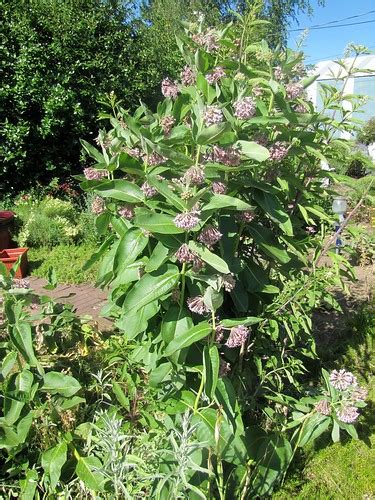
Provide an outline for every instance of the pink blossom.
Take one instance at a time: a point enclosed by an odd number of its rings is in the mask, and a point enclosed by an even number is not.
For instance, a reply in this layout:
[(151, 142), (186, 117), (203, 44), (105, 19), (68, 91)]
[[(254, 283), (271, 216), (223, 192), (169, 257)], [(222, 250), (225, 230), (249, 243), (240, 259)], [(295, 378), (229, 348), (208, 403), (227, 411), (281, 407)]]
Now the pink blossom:
[(315, 408), (317, 412), (323, 415), (330, 415), (331, 411), (329, 402), (326, 400), (322, 400), (315, 404)]
[(227, 274), (222, 276), (222, 281), (224, 289), (228, 292), (232, 292), (236, 285), (236, 281), (233, 275), (231, 274)]
[(179, 214), (174, 218), (174, 224), (179, 228), (184, 229), (182, 230), (188, 231), (194, 228), (199, 224), (200, 220), (195, 211), (191, 211), (193, 212), (187, 212)]
[(205, 175), (203, 169), (199, 166), (192, 166), (187, 170), (182, 178), (183, 182), (188, 183), (194, 186), (198, 185), (203, 183), (205, 179)]
[(105, 177), (107, 177), (107, 172), (102, 170), (98, 170), (93, 168), (88, 167), (90, 168), (85, 168), (83, 172), (87, 180), (99, 180)]
[(203, 33), (194, 34), (192, 37), (193, 41), (198, 45), (203, 48), (209, 53), (216, 52), (219, 48), (219, 42), (218, 44), (219, 39), (217, 34), (212, 30), (209, 30)]
[(154, 151), (152, 154), (147, 157), (146, 156), (148, 165), (152, 166), (156, 166), (165, 163), (167, 160), (167, 158)]
[(253, 221), (255, 217), (255, 216), (254, 212), (250, 211), (242, 211), (238, 216), (238, 220), (240, 220), (242, 222), (249, 223)]
[(238, 118), (244, 120), (246, 120), (250, 118), (254, 115), (256, 110), (256, 106), (255, 103), (251, 97), (246, 97), (242, 99), (235, 102), (233, 106), (234, 106), (234, 115)]
[(224, 148), (218, 146), (214, 146), (213, 151), (213, 155), (214, 161), (228, 166), (237, 166), (241, 163), (241, 158), (240, 153), (238, 149), (232, 146)]
[(269, 158), (273, 161), (280, 161), (286, 157), (288, 153), (288, 148), (287, 144), (279, 141), (278, 141), (272, 145), (269, 150), (270, 154)]
[(214, 181), (211, 187), (214, 194), (225, 194), (227, 191), (227, 187), (225, 183), (218, 181)]
[(250, 332), (248, 328), (244, 325), (240, 325), (235, 327), (231, 328), (229, 336), (225, 345), (230, 348), (234, 348), (239, 347), (245, 344), (246, 341)]
[(169, 136), (172, 129), (175, 123), (175, 119), (173, 116), (169, 115), (161, 119), (160, 124), (163, 130), (165, 136)]
[(330, 382), (333, 387), (340, 391), (346, 390), (349, 386), (357, 385), (357, 380), (355, 376), (350, 372), (344, 369), (339, 370), (333, 370), (330, 375)]
[(162, 93), (164, 97), (171, 98), (173, 99), (177, 97), (178, 93), (178, 88), (176, 82), (172, 81), (171, 79), (167, 77), (167, 78), (163, 79), (161, 86)]
[(129, 220), (134, 217), (134, 210), (132, 206), (130, 205), (122, 205), (118, 210), (118, 214), (122, 217)]
[(274, 76), (276, 80), (282, 80), (284, 79), (284, 75), (280, 66), (277, 66), (274, 70)]
[(356, 407), (352, 406), (346, 406), (341, 409), (341, 410), (337, 412), (337, 418), (341, 421), (345, 423), (350, 423), (348, 424), (355, 422), (359, 416), (359, 413)]
[(198, 241), (199, 241), (209, 248), (210, 248), (214, 245), (222, 238), (222, 234), (214, 227), (211, 225), (206, 225), (201, 232), (198, 237)]
[(177, 259), (180, 263), (188, 263), (193, 261), (196, 254), (190, 250), (189, 246), (188, 245), (184, 243), (179, 248), (175, 253), (175, 255)]
[(181, 80), (183, 84), (183, 85), (187, 86), (194, 85), (196, 81), (196, 76), (195, 71), (191, 67), (186, 65), (181, 73)]
[(97, 196), (97, 197), (94, 198), (91, 205), (91, 209), (92, 211), (95, 215), (99, 215), (105, 211), (105, 204), (103, 198)]
[(291, 100), (295, 99), (300, 96), (304, 92), (304, 88), (302, 84), (298, 82), (296, 83), (289, 83), (286, 87), (286, 92), (287, 98)]
[(216, 84), (218, 81), (226, 76), (226, 74), (224, 70), (221, 66), (218, 66), (214, 68), (212, 72), (206, 75), (206, 79), (209, 84)]
[(187, 303), (189, 310), (195, 313), (200, 315), (204, 315), (205, 313), (209, 312), (209, 310), (205, 304), (202, 296), (197, 296), (195, 297), (189, 298), (187, 299)]
[(156, 195), (158, 192), (156, 188), (152, 186), (151, 186), (147, 181), (142, 184), (141, 189), (145, 195), (146, 198), (150, 198)]
[(224, 118), (222, 111), (216, 106), (207, 106), (205, 111), (204, 114), (203, 119), (206, 126), (208, 127), (212, 125), (217, 124), (222, 122)]

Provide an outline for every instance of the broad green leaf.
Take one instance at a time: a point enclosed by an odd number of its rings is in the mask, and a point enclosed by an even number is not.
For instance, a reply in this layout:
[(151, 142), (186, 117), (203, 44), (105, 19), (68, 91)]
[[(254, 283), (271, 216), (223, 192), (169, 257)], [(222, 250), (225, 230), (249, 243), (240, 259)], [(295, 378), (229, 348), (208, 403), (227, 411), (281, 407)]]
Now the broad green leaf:
[(37, 471), (33, 469), (29, 469), (26, 474), (25, 479), (20, 480), (20, 500), (34, 500), (35, 496), (36, 489), (38, 485), (38, 475)]
[(305, 423), (299, 439), (298, 446), (303, 447), (320, 436), (321, 434), (327, 430), (331, 421), (331, 418), (318, 413), (314, 413)]
[(151, 302), (163, 296), (175, 287), (179, 279), (179, 271), (177, 267), (169, 264), (150, 274), (145, 274), (134, 286), (127, 295), (122, 308), (124, 314), (128, 314), (135, 312)]
[(284, 265), (290, 261), (290, 257), (286, 251), (277, 241), (270, 230), (264, 227), (254, 223), (250, 223), (248, 226), (248, 229), (254, 239), (255, 243), (267, 255), (273, 258)]
[(333, 421), (333, 426), (331, 435), (332, 439), (333, 442), (336, 443), (340, 441), (340, 428), (336, 420)]
[(160, 194), (164, 196), (166, 200), (178, 210), (182, 212), (186, 210), (186, 203), (183, 202), (181, 198), (174, 193), (170, 188), (167, 181), (160, 180), (155, 177), (157, 176), (149, 175), (148, 180), (149, 184), (156, 188)]
[(168, 256), (169, 252), (168, 248), (167, 248), (159, 241), (153, 250), (151, 255), (146, 265), (145, 270), (148, 274), (149, 273), (156, 270), (164, 263)]
[(173, 221), (174, 217), (169, 215), (153, 213), (153, 212), (146, 213), (146, 211), (142, 211), (139, 215), (137, 215), (133, 221), (134, 225), (140, 227), (149, 231), (153, 233), (168, 234), (179, 234), (184, 232), (183, 230), (177, 227)]
[(168, 376), (173, 370), (173, 366), (171, 362), (167, 362), (161, 364), (156, 368), (151, 371), (149, 379), (149, 384), (150, 382), (151, 387), (156, 387), (160, 385)]
[(8, 377), (7, 376), (11, 371), (16, 362), (17, 358), (17, 352), (13, 351), (12, 351), (7, 354), (6, 355), (3, 360), (1, 366), (1, 373), (3, 377), (4, 378)]
[(101, 163), (104, 164), (105, 160), (103, 154), (99, 152), (96, 148), (86, 141), (82, 139), (80, 141), (83, 147), (89, 155), (91, 158), (95, 159), (97, 163)]
[(232, 319), (225, 319), (220, 321), (220, 324), (225, 327), (228, 328), (234, 327), (240, 325), (250, 326), (251, 325), (256, 324), (262, 321), (262, 318), (256, 317), (242, 317), (244, 318)]
[(161, 335), (165, 343), (170, 343), (173, 339), (178, 337), (190, 330), (194, 325), (191, 316), (186, 309), (175, 306), (171, 306), (165, 314), (161, 328)]
[(293, 229), (291, 221), (289, 217), (279, 200), (275, 195), (260, 190), (254, 189), (252, 195), (254, 199), (264, 211), (268, 214), (271, 219), (278, 224), (285, 234), (289, 236), (293, 236)]
[(113, 380), (112, 389), (118, 401), (123, 407), (129, 411), (130, 409), (130, 401), (128, 397), (125, 394), (118, 382), (114, 381)]
[(241, 211), (250, 210), (254, 209), (254, 207), (250, 205), (246, 202), (237, 198), (231, 196), (219, 194), (212, 197), (208, 204), (203, 207), (202, 210), (203, 213), (210, 210), (216, 210), (222, 208), (237, 210)]
[[(9, 330), (9, 336), (12, 342), (28, 364), (37, 368), (39, 373), (41, 374), (43, 373), (43, 369), (41, 365), (37, 359), (35, 355), (33, 347), (32, 338), (31, 326), (28, 322), (21, 320), (16, 320), (16, 323), (13, 325), (9, 325), (8, 332)], [(7, 311), (7, 315), (9, 318), (8, 311)]]
[(156, 300), (137, 310), (135, 310), (130, 314), (124, 314), (116, 323), (116, 327), (123, 331), (128, 341), (129, 340), (134, 339), (137, 335), (147, 329), (149, 319), (153, 318), (157, 313), (159, 309), (158, 301)]
[(215, 311), (220, 308), (223, 302), (223, 296), (222, 292), (216, 290), (210, 286), (206, 288), (203, 298), (205, 304), (211, 311)]
[(220, 257), (212, 252), (206, 247), (195, 242), (191, 240), (189, 243), (189, 247), (200, 256), (202, 260), (218, 271), (223, 274), (229, 274), (230, 270), (228, 266), (224, 260)]
[(43, 453), (41, 459), (41, 463), (45, 473), (49, 478), (50, 486), (53, 491), (55, 489), (59, 481), (61, 473), (61, 470), (67, 459), (67, 445), (65, 441), (63, 441), (52, 448), (48, 450)]
[(44, 383), (41, 389), (52, 394), (60, 394), (66, 397), (71, 397), (79, 391), (81, 387), (80, 383), (73, 377), (65, 374), (61, 372), (50, 371), (44, 375)]
[(135, 261), (140, 253), (142, 252), (147, 245), (148, 241), (148, 237), (144, 235), (144, 233), (141, 229), (133, 227), (128, 230), (120, 240), (114, 259), (114, 272), (116, 275), (119, 271)]
[(207, 322), (205, 321), (200, 323), (171, 341), (167, 346), (164, 352), (164, 356), (170, 356), (176, 352), (191, 345), (196, 342), (208, 336), (212, 331), (212, 326)]
[(234, 146), (239, 146), (241, 150), (242, 155), (246, 157), (260, 162), (264, 161), (268, 159), (270, 154), (267, 148), (264, 147), (255, 142), (249, 141), (243, 141), (241, 140), (236, 142)]
[(198, 134), (197, 139), (197, 144), (204, 145), (217, 142), (224, 133), (230, 131), (230, 125), (227, 121), (219, 124), (212, 125), (204, 129)]
[(122, 201), (130, 203), (138, 203), (144, 201), (144, 195), (141, 189), (135, 184), (124, 179), (114, 179), (116, 180), (107, 181), (102, 184), (94, 189), (94, 192), (104, 198), (111, 198)]
[(111, 245), (113, 241), (113, 235), (111, 235), (103, 242), (99, 248), (88, 260), (83, 266), (83, 270), (87, 270), (88, 269), (95, 263), (102, 258), (106, 251)]
[(87, 457), (80, 456), (76, 450), (75, 450), (74, 454), (77, 460), (77, 463), (75, 471), (77, 475), (84, 483), (87, 488), (94, 491), (101, 491), (104, 489), (104, 485), (106, 481), (105, 477), (100, 473), (100, 469), (102, 468), (102, 464), (98, 458), (93, 456)]

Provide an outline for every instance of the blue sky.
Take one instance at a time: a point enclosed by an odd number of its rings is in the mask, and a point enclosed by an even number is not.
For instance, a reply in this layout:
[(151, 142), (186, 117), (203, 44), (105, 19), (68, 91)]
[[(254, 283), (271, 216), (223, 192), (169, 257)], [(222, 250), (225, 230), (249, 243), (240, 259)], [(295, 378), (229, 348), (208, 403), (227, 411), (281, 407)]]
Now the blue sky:
[[(315, 63), (321, 60), (330, 59), (334, 59), (341, 56), (346, 46), (349, 42), (353, 42), (357, 44), (362, 44), (375, 50), (375, 22), (372, 23), (326, 29), (315, 30), (311, 30), (304, 44), (304, 49), (307, 63)], [(318, 6), (317, 0), (311, 0), (311, 4), (314, 8), (314, 12), (311, 18), (304, 14), (298, 15), (298, 23), (295, 22), (291, 23), (290, 30), (326, 23), (352, 16), (359, 15), (362, 17), (341, 21), (336, 24), (343, 24), (375, 20), (375, 5), (375, 0), (326, 0), (325, 7)], [(301, 32), (289, 32), (289, 46), (296, 49), (296, 42)], [(370, 11), (374, 11), (366, 15), (362, 15)]]

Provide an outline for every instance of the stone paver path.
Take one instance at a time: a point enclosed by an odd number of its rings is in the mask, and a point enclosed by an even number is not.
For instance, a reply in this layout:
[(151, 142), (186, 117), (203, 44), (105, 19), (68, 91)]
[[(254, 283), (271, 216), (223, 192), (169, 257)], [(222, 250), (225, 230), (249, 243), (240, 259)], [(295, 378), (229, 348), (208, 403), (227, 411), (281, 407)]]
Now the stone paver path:
[(73, 305), (76, 311), (79, 316), (90, 315), (100, 330), (109, 330), (113, 328), (112, 322), (105, 318), (100, 317), (100, 311), (106, 300), (107, 293), (88, 284), (76, 285), (68, 285), (60, 284), (53, 290), (45, 290), (43, 287), (48, 283), (45, 279), (34, 277), (29, 277), (30, 287), (34, 290), (36, 295), (45, 295), (49, 296), (59, 303), (69, 303)]

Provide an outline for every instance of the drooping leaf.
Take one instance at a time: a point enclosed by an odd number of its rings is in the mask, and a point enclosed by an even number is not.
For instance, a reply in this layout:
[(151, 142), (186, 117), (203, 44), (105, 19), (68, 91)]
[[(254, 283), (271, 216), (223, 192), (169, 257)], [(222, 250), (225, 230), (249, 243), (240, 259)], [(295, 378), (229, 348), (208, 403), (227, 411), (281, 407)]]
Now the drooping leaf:
[(100, 473), (102, 465), (99, 458), (92, 456), (86, 457), (80, 456), (76, 450), (74, 454), (77, 460), (77, 463), (75, 471), (77, 475), (84, 483), (87, 488), (94, 491), (101, 491), (104, 489), (104, 485), (106, 481), (105, 477)]
[(145, 274), (134, 286), (127, 295), (122, 307), (123, 314), (129, 314), (137, 311), (146, 305), (163, 296), (173, 288), (177, 283), (179, 279), (179, 271), (176, 266), (168, 264), (159, 269), (159, 270), (149, 274)]
[(234, 144), (239, 147), (240, 147), (242, 155), (247, 157), (247, 158), (255, 160), (260, 162), (264, 161), (268, 159), (270, 154), (267, 148), (264, 147), (255, 142), (249, 141), (243, 141), (241, 140)]
[(203, 145), (218, 142), (222, 135), (230, 130), (230, 125), (227, 121), (222, 123), (216, 124), (203, 129), (197, 136), (197, 144)]
[(246, 202), (238, 198), (226, 195), (221, 194), (217, 194), (211, 198), (208, 204), (202, 207), (202, 213), (211, 210), (216, 210), (222, 208), (224, 208), (241, 211), (250, 210), (254, 209), (256, 207), (253, 207)]
[(135, 184), (128, 181), (124, 179), (114, 179), (116, 180), (107, 181), (100, 185), (95, 188), (94, 192), (100, 196), (104, 198), (111, 198), (122, 201), (130, 203), (138, 203), (144, 201), (144, 194), (140, 188)]
[(81, 387), (80, 383), (74, 377), (65, 374), (61, 372), (50, 371), (44, 375), (44, 383), (41, 389), (52, 394), (60, 394), (66, 397), (71, 397), (79, 391)]
[(67, 459), (67, 445), (65, 441), (63, 441), (43, 453), (41, 459), (41, 463), (45, 473), (49, 478), (50, 487), (53, 491), (55, 489), (59, 481), (61, 473), (61, 470)]
[(276, 196), (267, 192), (255, 189), (252, 194), (253, 198), (260, 206), (269, 216), (272, 220), (278, 224), (285, 234), (289, 236), (293, 236), (293, 229), (291, 221), (289, 216)]
[(146, 272), (149, 273), (156, 270), (164, 263), (167, 258), (169, 251), (167, 247), (166, 247), (159, 241), (153, 250), (147, 263), (145, 269)]
[(141, 229), (133, 227), (128, 230), (120, 240), (114, 259), (114, 272), (116, 275), (119, 271), (135, 261), (139, 255), (147, 245), (148, 241), (148, 238)]
[(180, 234), (184, 232), (183, 230), (177, 227), (173, 221), (174, 217), (169, 215), (150, 212), (147, 212), (143, 210), (140, 214), (136, 216), (133, 222), (135, 226), (142, 228), (149, 231), (153, 233), (168, 234)]
[(253, 237), (255, 242), (264, 253), (269, 256), (281, 263), (284, 264), (288, 263), (290, 261), (290, 257), (286, 251), (277, 241), (270, 230), (264, 227), (254, 223), (250, 223), (248, 226), (249, 231)]
[(200, 256), (202, 260), (221, 273), (225, 274), (229, 274), (230, 270), (228, 266), (224, 260), (220, 257), (212, 252), (206, 247), (195, 242), (191, 240), (189, 243), (189, 247)]
[(195, 343), (204, 338), (212, 331), (212, 326), (208, 322), (204, 321), (185, 332), (171, 341), (167, 346), (164, 352), (164, 356), (170, 356), (176, 352)]

